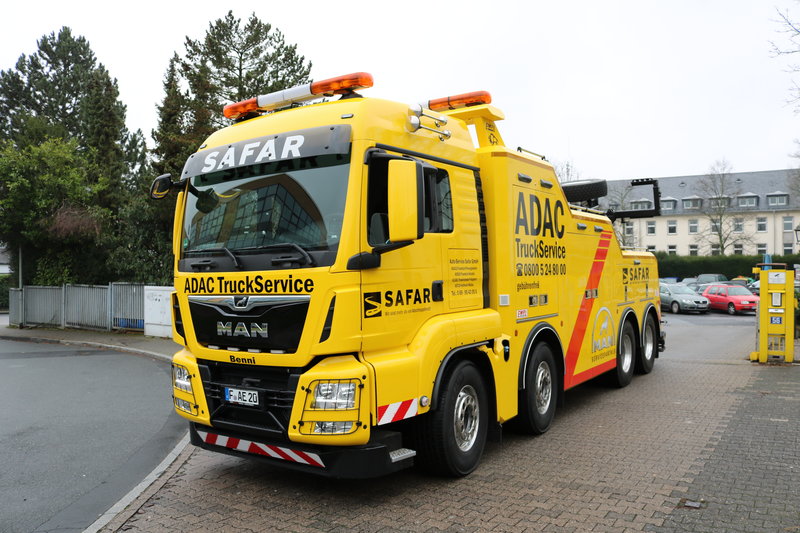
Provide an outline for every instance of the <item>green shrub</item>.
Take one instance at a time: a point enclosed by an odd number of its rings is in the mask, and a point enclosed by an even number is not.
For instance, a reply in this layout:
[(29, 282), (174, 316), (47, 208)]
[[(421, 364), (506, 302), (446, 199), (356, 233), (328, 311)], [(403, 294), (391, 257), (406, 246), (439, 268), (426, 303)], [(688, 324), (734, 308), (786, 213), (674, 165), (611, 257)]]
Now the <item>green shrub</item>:
[[(659, 277), (664, 278), (674, 277), (679, 280), (688, 277), (695, 277), (699, 274), (706, 273), (720, 273), (731, 279), (740, 275), (747, 277), (752, 277), (752, 269), (758, 264), (763, 262), (763, 256), (728, 255), (724, 256), (687, 256), (669, 255), (664, 252), (656, 252), (656, 256), (658, 260)], [(800, 264), (800, 254), (782, 256), (772, 256), (772, 263), (785, 263), (790, 270), (796, 263)]]
[(0, 275), (0, 309), (5, 310), (9, 308), (9, 289), (11, 286), (11, 275)]

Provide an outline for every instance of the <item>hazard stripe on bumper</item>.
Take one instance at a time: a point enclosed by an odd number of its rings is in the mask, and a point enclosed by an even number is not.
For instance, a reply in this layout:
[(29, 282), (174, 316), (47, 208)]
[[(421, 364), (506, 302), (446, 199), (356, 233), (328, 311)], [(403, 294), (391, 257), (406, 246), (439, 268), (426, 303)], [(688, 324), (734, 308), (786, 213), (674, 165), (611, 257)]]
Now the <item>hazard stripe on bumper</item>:
[(381, 406), (378, 409), (378, 425), (386, 424), (398, 421), (415, 416), (418, 411), (418, 399), (412, 399)]
[(210, 445), (215, 445), (242, 452), (266, 456), (274, 458), (321, 468), (326, 468), (319, 455), (309, 452), (305, 452), (277, 446), (224, 436), (198, 430), (197, 433), (203, 442)]

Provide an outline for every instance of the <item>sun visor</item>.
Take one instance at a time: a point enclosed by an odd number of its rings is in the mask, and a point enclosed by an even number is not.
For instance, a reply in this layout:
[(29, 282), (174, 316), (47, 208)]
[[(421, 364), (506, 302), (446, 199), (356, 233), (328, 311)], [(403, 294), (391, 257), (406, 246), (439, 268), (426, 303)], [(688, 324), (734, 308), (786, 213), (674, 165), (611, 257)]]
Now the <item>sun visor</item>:
[(255, 138), (250, 138), (239, 142), (203, 150), (192, 154), (186, 162), (181, 177), (186, 178), (233, 168), (290, 159), (333, 154), (347, 154), (350, 148), (351, 125), (332, 125), (298, 130)]

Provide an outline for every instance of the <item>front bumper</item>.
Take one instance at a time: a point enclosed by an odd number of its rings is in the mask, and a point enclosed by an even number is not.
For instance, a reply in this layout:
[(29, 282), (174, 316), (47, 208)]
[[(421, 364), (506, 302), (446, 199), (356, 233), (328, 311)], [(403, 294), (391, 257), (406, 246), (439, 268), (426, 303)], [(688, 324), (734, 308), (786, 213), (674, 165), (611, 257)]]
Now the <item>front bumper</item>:
[(261, 459), (276, 466), (333, 478), (358, 479), (377, 477), (412, 466), (416, 452), (402, 447), (401, 436), (398, 432), (372, 429), (370, 441), (366, 444), (357, 446), (316, 446), (253, 436), (192, 423), (190, 423), (190, 437), (192, 444), (208, 450), (236, 456)]
[(701, 312), (708, 311), (708, 303), (705, 304), (692, 302), (694, 303), (689, 303), (681, 304), (682, 308), (687, 311), (699, 311)]

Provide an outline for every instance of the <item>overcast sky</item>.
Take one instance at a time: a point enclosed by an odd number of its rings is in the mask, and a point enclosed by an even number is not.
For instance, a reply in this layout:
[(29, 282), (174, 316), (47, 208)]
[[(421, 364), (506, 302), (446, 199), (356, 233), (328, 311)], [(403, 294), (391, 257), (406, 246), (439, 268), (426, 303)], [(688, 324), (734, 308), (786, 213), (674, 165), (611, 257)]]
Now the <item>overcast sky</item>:
[(788, 101), (792, 84), (789, 58), (772, 56), (770, 42), (789, 47), (788, 37), (781, 33), (778, 9), (800, 21), (800, 3), (790, 0), (553, 0), (489, 1), (459, 0), (331, 2), (280, 0), (108, 2), (38, 0), (34, 2), (4, 2), (0, 27), (0, 70), (12, 68), (20, 55), (35, 53), (38, 38), (67, 26), (88, 40), (97, 57), (118, 81), (122, 100), (127, 106), (127, 127), (143, 130), (149, 142), (162, 92), (163, 74), (174, 51), (182, 54), (185, 37), (202, 38), (210, 22), (223, 17), (230, 7), (238, 18), (247, 19), (252, 13), (280, 30), (312, 64), (312, 78), (321, 79), (357, 71), (371, 72), (376, 85), (361, 94), (412, 103), (473, 90), (488, 90), (507, 119), (498, 125), (507, 145), (543, 153), (553, 162), (570, 162), (584, 178), (630, 178), (704, 174), (717, 160), (726, 159), (735, 172), (800, 167), (800, 160), (790, 156), (800, 148), (800, 116)]

